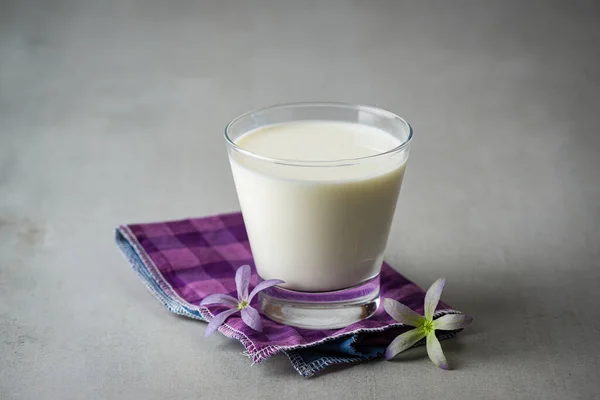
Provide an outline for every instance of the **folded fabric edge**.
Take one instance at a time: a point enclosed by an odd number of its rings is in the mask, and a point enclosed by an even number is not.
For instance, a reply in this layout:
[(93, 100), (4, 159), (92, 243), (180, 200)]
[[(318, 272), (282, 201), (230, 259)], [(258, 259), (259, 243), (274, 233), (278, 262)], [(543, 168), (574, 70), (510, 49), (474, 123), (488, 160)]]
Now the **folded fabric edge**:
[[(315, 346), (307, 347), (291, 349), (285, 349), (284, 353), (290, 361), (294, 369), (301, 375), (306, 378), (312, 377), (330, 366), (341, 364), (355, 364), (361, 362), (382, 358), (384, 353), (367, 356), (362, 356), (358, 354), (345, 356), (324, 356), (307, 363), (301, 353), (310, 349)], [(404, 326), (401, 324), (384, 327), (357, 331), (345, 336), (351, 338), (352, 343), (356, 343), (360, 334), (365, 333), (382, 332), (391, 329)], [(464, 329), (459, 329), (452, 331), (445, 331), (437, 333), (438, 340), (443, 341), (454, 337)], [(434, 315), (435, 319), (448, 314), (463, 314), (462, 312), (452, 309), (445, 309), (441, 310), (437, 310)], [(424, 339), (415, 344), (410, 348), (420, 347), (426, 344)], [(338, 337), (334, 339), (340, 339), (344, 337)]]
[[(192, 318), (203, 321), (210, 321), (214, 315), (205, 307), (197, 307), (183, 301), (178, 300), (166, 292), (156, 277), (152, 274), (150, 265), (147, 265), (142, 256), (139, 244), (133, 235), (131, 234), (126, 226), (120, 226), (115, 231), (115, 240), (119, 248), (134, 270), (142, 279), (144, 284), (155, 297), (170, 311), (176, 314)], [(268, 346), (262, 349), (258, 350), (253, 342), (244, 334), (224, 323), (217, 329), (227, 337), (240, 341), (245, 348), (252, 359), (254, 364), (262, 361), (283, 350), (278, 346)]]
[(136, 273), (141, 277), (144, 284), (155, 297), (170, 311), (176, 314), (204, 321), (207, 321), (198, 311), (185, 306), (169, 296), (150, 274), (147, 267), (134, 247), (128, 239), (126, 234), (119, 227), (115, 231), (115, 240), (117, 245)]
[(305, 362), (301, 355), (302, 349), (283, 352), (287, 356), (293, 367), (299, 374), (305, 378), (310, 378), (330, 366), (342, 364), (354, 364), (370, 360), (370, 358), (356, 357), (347, 356), (342, 357), (328, 356), (322, 357), (309, 363)]

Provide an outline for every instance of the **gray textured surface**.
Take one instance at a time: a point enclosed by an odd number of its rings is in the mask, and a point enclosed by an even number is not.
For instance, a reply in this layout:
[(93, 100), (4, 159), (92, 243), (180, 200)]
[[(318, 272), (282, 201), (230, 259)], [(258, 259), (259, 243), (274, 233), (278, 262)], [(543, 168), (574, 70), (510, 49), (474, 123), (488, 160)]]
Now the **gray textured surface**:
[[(562, 399), (598, 399), (600, 312), (600, 137), (598, 130), (600, 75), (600, 8), (592, 2), (578, 2), (334, 1), (213, 2), (193, 1), (0, 1), (0, 399), (98, 399), (327, 398)], [(112, 228), (119, 223), (203, 215), (238, 209), (221, 134), (224, 124), (238, 113), (273, 103), (306, 100), (332, 100), (380, 105), (404, 116), (416, 127), (416, 137), (386, 258), (401, 271), (424, 287), (441, 274), (449, 278), (444, 300), (475, 316), (477, 322), (458, 339), (444, 343), (455, 372), (436, 370), (419, 349), (397, 362), (371, 362), (305, 380), (295, 373), (283, 355), (251, 368), (239, 345), (220, 336), (203, 338), (204, 324), (171, 316), (147, 291), (112, 244)]]

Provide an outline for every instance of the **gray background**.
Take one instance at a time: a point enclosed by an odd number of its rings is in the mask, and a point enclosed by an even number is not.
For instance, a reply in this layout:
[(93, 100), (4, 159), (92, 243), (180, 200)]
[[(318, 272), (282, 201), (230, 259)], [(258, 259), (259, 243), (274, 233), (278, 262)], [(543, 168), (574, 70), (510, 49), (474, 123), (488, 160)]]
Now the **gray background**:
[[(600, 8), (595, 2), (471, 1), (260, 1), (16, 1), (0, 2), (0, 399), (92, 399), (293, 398), (590, 399), (599, 397), (600, 175), (598, 117), (600, 110)], [(333, 371), (308, 381), (297, 375), (283, 355), (251, 367), (239, 344), (220, 335), (203, 338), (204, 324), (171, 315), (150, 295), (113, 244), (113, 228), (118, 224), (213, 214), (238, 209), (221, 133), (230, 118), (244, 111), (278, 102), (328, 100), (373, 104), (395, 111), (414, 124), (416, 135), (386, 259), (423, 287), (442, 275), (449, 279), (443, 299), (477, 319), (458, 339), (443, 343), (455, 371), (439, 371), (429, 362), (423, 349), (414, 350), (397, 362), (372, 362)]]

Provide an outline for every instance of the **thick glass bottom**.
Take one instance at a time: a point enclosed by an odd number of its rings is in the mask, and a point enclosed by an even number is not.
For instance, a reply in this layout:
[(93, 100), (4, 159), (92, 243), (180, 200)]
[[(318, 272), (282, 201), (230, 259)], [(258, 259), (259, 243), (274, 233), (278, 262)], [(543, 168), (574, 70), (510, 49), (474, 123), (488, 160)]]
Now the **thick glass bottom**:
[(379, 274), (375, 277), (354, 287), (328, 292), (300, 292), (282, 288), (274, 287), (259, 293), (259, 302), (261, 310), (271, 319), (282, 324), (308, 329), (333, 329), (342, 328), (364, 319), (371, 317), (376, 311), (379, 305), (379, 293), (380, 289)]

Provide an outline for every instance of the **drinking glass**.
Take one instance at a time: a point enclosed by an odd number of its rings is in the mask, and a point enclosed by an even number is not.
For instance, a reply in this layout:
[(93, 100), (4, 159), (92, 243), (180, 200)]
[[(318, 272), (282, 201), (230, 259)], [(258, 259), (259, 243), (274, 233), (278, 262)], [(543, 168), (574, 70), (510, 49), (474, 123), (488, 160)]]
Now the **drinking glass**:
[[(281, 279), (286, 283), (259, 293), (259, 304), (264, 314), (280, 323), (310, 329), (330, 329), (344, 327), (373, 315), (379, 306), (380, 271), (413, 135), (412, 129), (408, 122), (391, 112), (371, 106), (334, 103), (299, 103), (278, 105), (246, 113), (236, 118), (226, 126), (225, 135), (230, 163), (256, 269), (261, 279)], [(393, 145), (371, 156), (318, 161), (270, 157), (253, 153), (237, 140), (251, 131), (294, 122), (339, 122), (363, 125), (374, 131), (391, 135)]]

